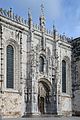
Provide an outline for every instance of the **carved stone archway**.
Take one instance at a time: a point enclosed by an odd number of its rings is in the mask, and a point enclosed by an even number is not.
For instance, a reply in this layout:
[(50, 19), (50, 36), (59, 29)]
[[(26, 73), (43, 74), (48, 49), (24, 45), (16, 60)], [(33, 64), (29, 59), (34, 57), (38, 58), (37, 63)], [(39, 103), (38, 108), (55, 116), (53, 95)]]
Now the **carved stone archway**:
[(38, 109), (41, 114), (43, 114), (47, 113), (47, 104), (49, 104), (49, 98), (51, 90), (51, 86), (50, 82), (46, 79), (40, 79), (38, 83)]

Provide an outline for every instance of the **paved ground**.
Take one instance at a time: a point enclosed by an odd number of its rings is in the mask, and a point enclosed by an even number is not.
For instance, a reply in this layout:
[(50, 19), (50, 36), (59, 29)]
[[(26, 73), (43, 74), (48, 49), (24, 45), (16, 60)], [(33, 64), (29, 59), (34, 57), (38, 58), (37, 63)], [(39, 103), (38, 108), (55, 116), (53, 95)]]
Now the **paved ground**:
[[(30, 118), (31, 117), (27, 118), (9, 118), (3, 119), (2, 117), (2, 120), (80, 120), (80, 117), (58, 117), (50, 116), (42, 117), (44, 116), (40, 117), (36, 116), (38, 117), (34, 117)], [(1, 119), (0, 118), (0, 120), (1, 120)]]

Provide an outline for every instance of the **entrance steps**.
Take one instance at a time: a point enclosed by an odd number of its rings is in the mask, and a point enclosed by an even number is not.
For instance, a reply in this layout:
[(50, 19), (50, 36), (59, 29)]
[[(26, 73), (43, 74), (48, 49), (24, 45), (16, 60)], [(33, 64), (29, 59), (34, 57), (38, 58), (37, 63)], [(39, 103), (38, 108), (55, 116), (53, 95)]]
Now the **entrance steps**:
[(28, 114), (22, 117), (27, 118), (27, 117), (32, 118), (37, 118), (50, 117), (62, 117), (62, 115), (52, 114), (42, 114), (36, 115)]

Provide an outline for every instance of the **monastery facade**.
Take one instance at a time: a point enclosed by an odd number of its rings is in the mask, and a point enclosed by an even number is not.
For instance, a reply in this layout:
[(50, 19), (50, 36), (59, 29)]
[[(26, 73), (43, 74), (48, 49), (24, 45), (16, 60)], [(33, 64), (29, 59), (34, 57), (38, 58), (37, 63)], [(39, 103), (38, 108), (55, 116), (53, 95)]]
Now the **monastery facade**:
[[(76, 96), (76, 100), (75, 100), (73, 96), (74, 92), (72, 90), (72, 71), (71, 66), (72, 62), (71, 58), (72, 54), (72, 45), (69, 41), (71, 40), (64, 35), (59, 35), (54, 26), (52, 32), (46, 30), (45, 22), (45, 17), (42, 11), (39, 20), (39, 25), (34, 25), (30, 11), (28, 13), (28, 22), (21, 17), (14, 14), (11, 8), (9, 11), (3, 10), (1, 7), (0, 12), (0, 111), (2, 116), (7, 117), (17, 117), (29, 115), (51, 114), (63, 115), (70, 116), (73, 114), (73, 108), (74, 108), (74, 114), (76, 113), (77, 109), (77, 108), (73, 107), (73, 102), (74, 100), (76, 105), (77, 102), (77, 98)], [(79, 113), (80, 109), (79, 109), (77, 113)]]

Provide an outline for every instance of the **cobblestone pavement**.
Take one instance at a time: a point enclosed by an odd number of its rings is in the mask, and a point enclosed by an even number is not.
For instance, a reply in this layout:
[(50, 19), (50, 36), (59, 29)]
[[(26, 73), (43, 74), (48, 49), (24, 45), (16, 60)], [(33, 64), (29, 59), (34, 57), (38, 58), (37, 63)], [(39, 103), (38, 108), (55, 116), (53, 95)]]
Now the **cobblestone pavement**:
[(52, 116), (40, 117), (36, 116), (38, 117), (33, 117), (21, 118), (4, 118), (0, 119), (1, 120), (80, 120), (80, 117), (56, 117)]

